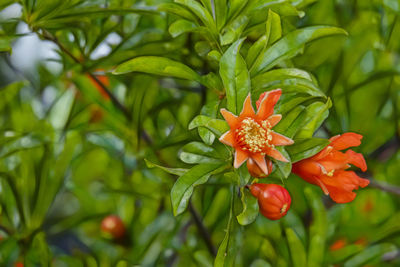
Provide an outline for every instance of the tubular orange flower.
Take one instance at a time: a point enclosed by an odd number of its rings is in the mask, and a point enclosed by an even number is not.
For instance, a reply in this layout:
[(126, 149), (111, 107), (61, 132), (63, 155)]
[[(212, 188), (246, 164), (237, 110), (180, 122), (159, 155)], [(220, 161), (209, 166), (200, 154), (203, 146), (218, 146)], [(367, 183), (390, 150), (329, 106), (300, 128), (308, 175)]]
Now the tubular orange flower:
[(359, 187), (365, 188), (369, 183), (369, 180), (361, 178), (352, 171), (346, 171), (350, 166), (350, 164), (360, 168), (363, 172), (367, 170), (367, 166), (362, 154), (349, 150), (344, 153), (339, 151), (352, 147), (359, 146), (361, 143), (362, 136), (358, 134), (349, 132), (344, 134), (335, 136), (330, 139), (330, 144), (316, 155), (293, 164), (292, 172), (296, 174), (306, 181), (321, 187), (325, 194), (329, 194), (333, 201), (340, 203), (346, 203), (352, 201), (356, 197), (356, 193), (351, 192)]
[(238, 117), (225, 109), (219, 110), (230, 126), (230, 130), (221, 136), (219, 140), (225, 144), (235, 148), (234, 168), (239, 168), (245, 161), (249, 159), (248, 166), (255, 162), (264, 174), (267, 175), (271, 172), (267, 165), (267, 161), (265, 157), (268, 156), (284, 162), (289, 161), (274, 147), (293, 144), (293, 140), (280, 134), (273, 132), (272, 128), (280, 121), (282, 116), (277, 114), (273, 115), (274, 107), (282, 93), (281, 88), (264, 93), (260, 97), (257, 114), (252, 107), (250, 94), (246, 97), (242, 111)]

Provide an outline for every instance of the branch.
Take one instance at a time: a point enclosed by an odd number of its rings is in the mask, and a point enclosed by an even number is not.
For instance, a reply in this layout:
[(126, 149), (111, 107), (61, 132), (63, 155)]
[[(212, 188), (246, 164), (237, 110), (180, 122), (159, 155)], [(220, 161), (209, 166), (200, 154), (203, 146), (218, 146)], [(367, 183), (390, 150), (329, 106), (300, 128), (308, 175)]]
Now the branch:
[(370, 180), (370, 186), (377, 189), (400, 196), (400, 187), (388, 184), (383, 182), (379, 182), (375, 180), (371, 179)]
[[(113, 104), (124, 114), (126, 118), (130, 121), (132, 120), (132, 116), (130, 112), (128, 110), (111, 92), (95, 75), (89, 72), (88, 71), (88, 75), (103, 89), (110, 98)], [(50, 41), (56, 44), (60, 49), (62, 51), (66, 54), (76, 63), (80, 65), (82, 65), (83, 62), (73, 55), (66, 47), (61, 44), (57, 38), (47, 31), (45, 30), (44, 29), (42, 34), (38, 33), (41, 36), (46, 40)]]
[(193, 206), (190, 200), (189, 203), (188, 207), (190, 212), (197, 227), (199, 231), (201, 236), (204, 240), (210, 253), (215, 257), (217, 255), (217, 251), (213, 243), (212, 242), (210, 234), (207, 229), (202, 222), (200, 216)]

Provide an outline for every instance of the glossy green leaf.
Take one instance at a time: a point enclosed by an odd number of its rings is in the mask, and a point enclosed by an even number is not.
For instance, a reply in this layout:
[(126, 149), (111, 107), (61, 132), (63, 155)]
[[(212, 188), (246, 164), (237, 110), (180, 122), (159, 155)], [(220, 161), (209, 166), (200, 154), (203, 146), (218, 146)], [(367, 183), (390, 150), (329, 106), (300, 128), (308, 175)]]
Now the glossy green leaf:
[(214, 163), (212, 164), (208, 163), (206, 164), (200, 164), (193, 167), (187, 172), (178, 178), (171, 190), (171, 198), (174, 215), (176, 216), (182, 213), (186, 209), (189, 200), (193, 192), (195, 186), (206, 183), (211, 175), (224, 165), (220, 163)]
[(268, 18), (266, 24), (266, 35), (268, 38), (268, 44), (270, 45), (281, 38), (282, 36), (282, 29), (280, 16), (276, 13), (269, 9), (268, 12)]
[(295, 232), (290, 228), (286, 228), (285, 231), (291, 254), (291, 255), (293, 266), (298, 267), (306, 266), (307, 259), (306, 258), (306, 251), (303, 244)]
[(236, 219), (234, 218), (235, 214), (235, 201), (234, 196), (232, 191), (229, 217), (227, 227), (225, 231), (225, 235), (219, 247), (214, 263), (214, 267), (231, 267), (235, 266), (235, 263), (238, 244), (237, 244), (240, 232), (239, 226)]
[(297, 30), (296, 30), (288, 34), (283, 37), (263, 53), (259, 57), (254, 65), (254, 67), (251, 71), (251, 76), (255, 76), (264, 72), (272, 68), (281, 61), (289, 59), (295, 56), (305, 44), (312, 41), (323, 37), (335, 35), (346, 35), (347, 33), (342, 29), (334, 27), (324, 26), (312, 26)]
[(218, 137), (219, 137), (230, 129), (229, 126), (226, 121), (218, 119), (211, 118), (207, 116), (201, 115), (197, 115), (192, 121), (189, 125), (189, 130), (191, 130), (198, 127), (204, 127), (208, 129), (214, 133)]
[(190, 32), (195, 30), (198, 28), (195, 23), (192, 22), (187, 20), (181, 19), (180, 20), (176, 20), (175, 22), (171, 24), (168, 30), (172, 37), (176, 37), (182, 34), (183, 33)]
[(247, 225), (253, 223), (257, 217), (259, 212), (259, 206), (258, 208), (257, 198), (251, 195), (251, 194), (248, 189), (247, 189), (243, 187), (241, 189), (241, 200), (243, 209), (241, 213), (238, 215), (236, 217), (240, 225)]
[(232, 43), (239, 39), (242, 33), (250, 20), (248, 16), (244, 15), (240, 15), (242, 16), (239, 16), (224, 29), (224, 33), (220, 36), (220, 42), (222, 46), (231, 44)]
[[(218, 110), (220, 102), (220, 101), (215, 100), (217, 101), (212, 101), (203, 106), (201, 113), (203, 115), (216, 118), (218, 114)], [(201, 138), (206, 144), (210, 145), (214, 142), (215, 138), (215, 136), (211, 131), (204, 127), (198, 127), (198, 131)]]
[(197, 73), (187, 66), (181, 63), (164, 57), (145, 56), (135, 58), (123, 63), (116, 68), (113, 72), (113, 74), (123, 74), (131, 72), (141, 72), (158, 75), (178, 78), (196, 81), (201, 83), (201, 77)]
[(393, 244), (388, 243), (385, 243), (381, 244), (377, 244), (367, 248), (362, 251), (345, 262), (343, 266), (346, 267), (353, 267), (363, 266), (371, 261), (375, 259), (379, 259), (386, 253), (396, 253), (397, 249), (397, 247)]
[(286, 147), (279, 146), (281, 147), (276, 147), (277, 150), (281, 152), (284, 157), (289, 161), (287, 162), (280, 161), (278, 160), (272, 159), (273, 161), (276, 165), (281, 175), (281, 178), (285, 178), (286, 179), (290, 175), (292, 167), (291, 158), (287, 152), (286, 153), (286, 149), (290, 146), (284, 146)]
[(252, 91), (257, 94), (268, 89), (282, 88), (283, 93), (301, 93), (308, 94), (312, 96), (316, 96), (323, 97), (324, 93), (314, 83), (311, 76), (307, 72), (297, 69), (292, 68), (288, 69), (280, 69), (272, 70), (262, 74), (256, 76), (251, 80), (252, 84)]
[(188, 169), (178, 168), (170, 168), (159, 165), (156, 164), (151, 162), (146, 159), (145, 160), (146, 164), (148, 168), (155, 168), (155, 167), (160, 169), (168, 173), (181, 176), (188, 172)]
[(295, 143), (293, 145), (289, 146), (286, 148), (291, 157), (293, 163), (294, 163), (303, 159), (311, 157), (319, 152), (329, 144), (331, 142), (327, 139), (319, 138), (306, 138), (302, 139), (295, 139)]
[(306, 116), (305, 122), (300, 130), (296, 135), (295, 138), (307, 138), (311, 137), (314, 133), (321, 125), (327, 117), (329, 114), (329, 109), (332, 105), (331, 99), (327, 99), (326, 103), (319, 102), (315, 102), (307, 107), (306, 110), (307, 115)]
[(180, 4), (185, 6), (198, 17), (211, 32), (215, 34), (217, 32), (216, 30), (216, 26), (213, 18), (209, 11), (205, 8), (198, 2), (194, 0), (175, 0), (176, 3)]
[(157, 6), (158, 10), (167, 12), (181, 17), (190, 21), (196, 22), (197, 20), (193, 13), (188, 10), (184, 7), (178, 4), (174, 3), (161, 3), (161, 4)]
[(323, 204), (319, 196), (309, 187), (304, 189), (305, 195), (309, 204), (311, 207), (313, 217), (309, 232), (309, 245), (307, 259), (307, 266), (313, 267), (317, 267), (323, 265), (324, 257), (325, 243), (328, 223), (327, 214)]
[(250, 91), (250, 80), (248, 71), (244, 60), (240, 54), (239, 51), (244, 39), (240, 39), (231, 45), (227, 51), (222, 55), (220, 62), (220, 67), (219, 71), (226, 91), (227, 101), (227, 109), (237, 115), (240, 112), (246, 97)]
[(216, 163), (224, 159), (221, 156), (213, 147), (205, 145), (204, 143), (196, 142), (191, 142), (183, 147), (181, 152), (179, 156), (180, 156), (180, 159), (186, 163), (190, 164), (203, 163)]
[(74, 102), (75, 94), (74, 90), (67, 90), (57, 101), (53, 106), (50, 112), (49, 116), (49, 120), (52, 125), (55, 129), (61, 129), (64, 127), (68, 120)]

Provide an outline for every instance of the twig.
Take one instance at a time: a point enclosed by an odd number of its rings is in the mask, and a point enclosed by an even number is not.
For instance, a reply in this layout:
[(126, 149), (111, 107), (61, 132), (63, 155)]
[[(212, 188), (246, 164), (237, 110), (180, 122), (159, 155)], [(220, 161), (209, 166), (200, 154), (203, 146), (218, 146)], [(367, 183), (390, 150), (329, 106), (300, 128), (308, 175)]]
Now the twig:
[[(132, 116), (131, 114), (125, 106), (118, 100), (102, 82), (93, 74), (89, 72), (88, 71), (88, 75), (103, 89), (110, 98), (112, 102), (116, 107), (122, 111), (126, 118), (130, 121), (132, 120)], [(50, 41), (54, 43), (66, 54), (76, 63), (82, 65), (82, 61), (80, 60), (71, 53), (65, 46), (61, 44), (57, 38), (47, 31), (43, 30), (43, 34), (37, 33), (45, 39)]]
[(379, 182), (375, 180), (371, 179), (370, 182), (370, 186), (377, 189), (390, 193), (397, 195), (400, 195), (400, 187), (396, 186), (381, 182)]
[(214, 257), (217, 255), (217, 251), (213, 243), (212, 242), (211, 237), (207, 229), (202, 222), (200, 216), (193, 206), (190, 200), (189, 203), (188, 207), (190, 212), (197, 227), (200, 232), (201, 235), (204, 240), (209, 251)]

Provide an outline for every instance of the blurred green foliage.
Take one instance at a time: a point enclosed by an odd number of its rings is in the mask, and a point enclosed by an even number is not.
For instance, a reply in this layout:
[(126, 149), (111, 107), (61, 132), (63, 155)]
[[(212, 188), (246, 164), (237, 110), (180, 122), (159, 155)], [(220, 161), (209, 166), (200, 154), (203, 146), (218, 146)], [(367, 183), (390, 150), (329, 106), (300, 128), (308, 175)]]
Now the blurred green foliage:
[[(400, 2), (396, 0), (284, 0), (280, 1), (232, 0), (145, 0), (1, 0), (0, 8), (0, 266), (14, 266), (18, 262), (28, 266), (381, 266), (400, 266), (400, 182), (398, 175), (400, 168), (400, 71), (399, 66)], [(317, 188), (290, 174), (291, 163), (279, 164), (267, 182), (284, 183), (292, 197), (291, 211), (279, 221), (270, 221), (258, 214), (258, 204), (243, 187), (251, 180), (245, 168), (232, 171), (232, 153), (216, 139), (229, 128), (218, 112), (223, 106), (238, 115), (248, 91), (255, 101), (263, 91), (281, 87), (285, 91), (275, 111), (285, 116), (275, 130), (297, 140), (296, 145), (283, 151), (294, 162), (313, 155), (327, 145), (325, 138), (348, 131), (358, 132), (364, 136), (363, 143), (357, 150), (366, 156), (371, 187), (357, 191), (357, 198), (350, 204), (334, 204)], [(100, 229), (102, 218), (115, 213), (126, 223), (127, 235), (123, 241), (106, 238)], [(18, 46), (28, 49), (31, 36), (39, 37), (39, 46), (47, 47), (46, 54), (30, 68), (21, 68)]]

